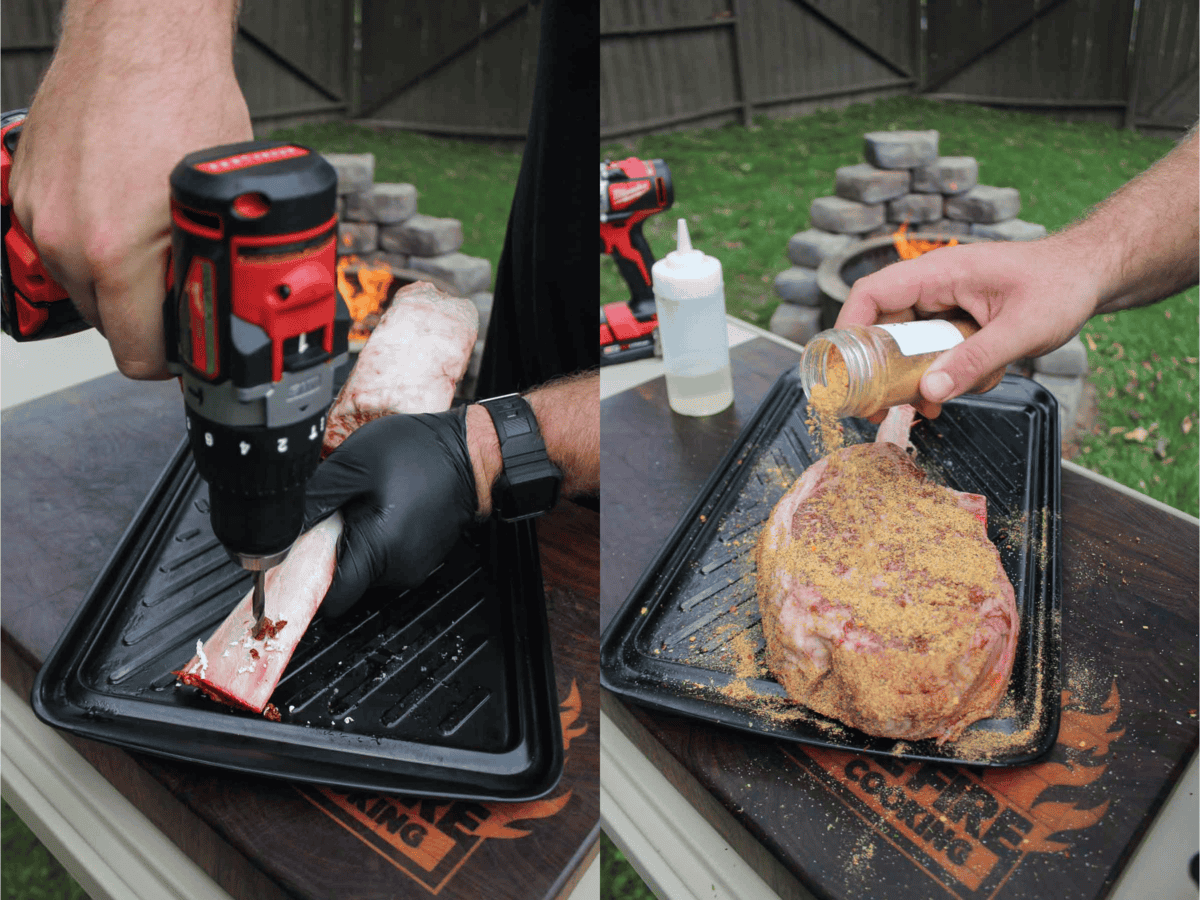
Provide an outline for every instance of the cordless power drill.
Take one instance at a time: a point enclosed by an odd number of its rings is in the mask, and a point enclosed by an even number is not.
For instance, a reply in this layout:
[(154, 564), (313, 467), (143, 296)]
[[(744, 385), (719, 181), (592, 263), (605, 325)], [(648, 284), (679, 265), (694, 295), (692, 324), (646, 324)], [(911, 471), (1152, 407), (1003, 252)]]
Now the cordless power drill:
[(643, 231), (643, 224), (646, 219), (671, 207), (674, 200), (674, 190), (669, 168), (662, 159), (642, 160), (632, 157), (617, 162), (605, 161), (600, 164), (600, 252), (612, 255), (632, 294), (628, 304), (607, 304), (603, 310), (601, 328), (601, 364), (653, 356), (654, 346), (652, 335), (657, 323), (651, 272), (655, 260)]
[[(347, 358), (350, 315), (336, 288), (336, 172), (320, 155), (300, 146), (275, 142), (245, 142), (186, 155), (170, 175), (172, 240), (164, 318), (167, 367), (181, 378), (190, 446), (199, 472), (209, 485), (211, 523), (215, 534), (240, 566), (255, 573), (254, 615), (262, 620), (264, 572), (282, 559), (302, 529), (306, 484), (319, 462), (327, 410), (333, 398), (335, 368)], [(41, 339), (86, 329), (64, 292), (42, 268), (32, 243), (12, 214), (8, 178), (24, 112), (6, 115), (0, 124), (3, 149), (3, 329), (19, 341)]]

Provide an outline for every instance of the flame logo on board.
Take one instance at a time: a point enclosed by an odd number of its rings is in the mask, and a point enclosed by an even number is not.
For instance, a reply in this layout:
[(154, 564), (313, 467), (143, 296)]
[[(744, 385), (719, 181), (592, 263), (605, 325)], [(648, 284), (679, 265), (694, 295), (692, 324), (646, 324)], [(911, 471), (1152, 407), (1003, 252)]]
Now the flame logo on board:
[(780, 750), (870, 827), (872, 835), (890, 844), (918, 870), (941, 885), (951, 896), (967, 900), (991, 900), (1030, 854), (1064, 853), (1072, 849), (1071, 834), (1098, 825), (1110, 808), (1109, 800), (1089, 801), (1107, 769), (1112, 747), (1126, 732), (1117, 726), (1121, 702), (1115, 680), (1098, 713), (1089, 713), (1070, 691), (1062, 691), (1062, 710), (1058, 739), (1045, 761), (1025, 766), (979, 770), (947, 764), (862, 755), (813, 747)]
[(1057, 745), (1076, 752), (1076, 757), (1063, 762), (1052, 760), (1013, 770), (988, 770), (981, 774), (980, 781), (991, 790), (1004, 796), (1034, 819), (1034, 827), (1020, 844), (1024, 852), (1059, 852), (1069, 849), (1070, 844), (1049, 839), (1056, 833), (1085, 829), (1098, 823), (1110, 807), (1108, 800), (1084, 809), (1071, 802), (1039, 802), (1043, 792), (1054, 786), (1084, 787), (1099, 780), (1107, 768), (1106, 757), (1112, 743), (1124, 735), (1125, 729), (1112, 730), (1120, 711), (1120, 699), (1115, 681), (1100, 713), (1091, 715), (1069, 705), (1074, 699), (1070, 691), (1062, 692), (1063, 709)]
[[(434, 895), (438, 894), (487, 839), (517, 840), (533, 833), (526, 827), (515, 827), (557, 815), (567, 806), (573, 795), (571, 788), (553, 797), (514, 803), (427, 799), (359, 792), (344, 793), (317, 786), (295, 786), (295, 791)], [(575, 680), (559, 709), (564, 751), (568, 751), (572, 741), (587, 733), (588, 724), (578, 724), (582, 714), (582, 698)]]

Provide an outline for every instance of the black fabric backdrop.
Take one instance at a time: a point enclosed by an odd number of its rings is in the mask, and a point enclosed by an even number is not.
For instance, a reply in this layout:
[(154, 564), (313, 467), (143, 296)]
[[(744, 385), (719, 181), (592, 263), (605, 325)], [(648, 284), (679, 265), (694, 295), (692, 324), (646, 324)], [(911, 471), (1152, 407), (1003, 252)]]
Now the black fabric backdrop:
[(599, 365), (598, 315), (596, 162), (599, 145), (599, 13), (597, 4), (544, 0), (535, 91), (527, 140), (497, 274), (492, 311), (476, 395), (481, 398), (532, 388), (554, 377)]

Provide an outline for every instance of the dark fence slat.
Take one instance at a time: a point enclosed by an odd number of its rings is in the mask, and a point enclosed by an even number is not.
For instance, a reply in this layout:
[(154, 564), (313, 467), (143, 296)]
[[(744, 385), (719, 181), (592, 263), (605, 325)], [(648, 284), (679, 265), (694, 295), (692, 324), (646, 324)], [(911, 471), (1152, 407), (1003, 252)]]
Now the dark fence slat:
[(258, 35), (243, 25), (239, 29), (239, 35), (253, 45), (289, 74), (311, 87), (333, 101), (339, 101), (343, 99), (340, 93), (324, 84)]
[(51, 59), (57, 36), (62, 0), (4, 0), (3, 13), (0, 17), (0, 52), (3, 58), (0, 67), (0, 104), (5, 110), (27, 107)]
[(1185, 129), (1195, 122), (1200, 86), (1198, 72), (1197, 8), (1194, 0), (1158, 0), (1152, 3), (1143, 2), (1138, 11), (1134, 55), (1131, 66), (1125, 122), (1126, 128), (1143, 127)]
[(641, 36), (681, 33), (712, 28), (721, 28), (734, 26), (737, 21), (736, 16), (730, 16), (725, 18), (672, 24), (650, 25), (637, 25), (615, 26), (600, 31), (599, 36), (601, 40), (614, 37)]
[(747, 75), (747, 60), (752, 52), (745, 30), (742, 24), (741, 7), (747, 0), (732, 0), (734, 15), (730, 17), (734, 24), (734, 51), (736, 66), (736, 84), (735, 89), (740, 100), (740, 112), (742, 123), (746, 128), (752, 125), (752, 104), (750, 98), (750, 88)]
[[(524, 3), (513, 3), (499, 15), (482, 16), (477, 7), (471, 27), (465, 27), (462, 14), (433, 16), (425, 23), (420, 44), (409, 54), (396, 54), (394, 43), (387, 56), (378, 36), (370, 41), (367, 37), (385, 17), (385, 12), (394, 9), (394, 4), (383, 2), (367, 3), (363, 6), (363, 86), (362, 113), (369, 116), (378, 112), (398, 97), (478, 48), (495, 35), (528, 14), (531, 7)], [(397, 69), (403, 76), (398, 78), (391, 62), (403, 56), (406, 61)], [(434, 4), (440, 8), (456, 4)]]
[[(970, 31), (958, 31), (945, 40), (938, 42), (938, 46), (945, 46), (957, 36), (962, 42), (962, 48), (953, 63), (941, 66), (938, 71), (931, 73), (927, 88), (932, 91), (940, 87), (982, 57), (1005, 45), (1013, 37), (1031, 26), (1039, 19), (1069, 0), (1049, 0), (1044, 5), (1017, 3), (1009, 5), (979, 4), (980, 11), (1004, 13), (999, 28), (978, 31), (974, 33), (985, 38), (972, 49), (967, 49), (966, 36), (971, 35)], [(932, 34), (936, 20), (932, 1), (929, 6), (929, 21)]]
[(1148, 109), (1145, 117), (1155, 119), (1171, 101), (1176, 100), (1189, 88), (1194, 88), (1197, 77), (1195, 71), (1187, 71), (1181, 76), (1164, 92), (1156, 103)]
[[(459, 42), (451, 46), (440, 37), (409, 46), (416, 61), (403, 69), (409, 76), (406, 82), (388, 82), (387, 59), (370, 59), (364, 38), (364, 96), (362, 121), (372, 125), (455, 135), (514, 139), (524, 138), (531, 108), (541, 14), (540, 8), (526, 3), (511, 4), (498, 8), (489, 5), (486, 17), (481, 16), (472, 31), (455, 35)], [(369, 0), (364, 4), (364, 32), (380, 17), (390, 15), (391, 4)], [(376, 78), (372, 86), (365, 79)]]
[(1023, 96), (1007, 96), (938, 92), (926, 95), (931, 99), (948, 102), (986, 104), (999, 106), (1022, 107), (1045, 109), (1069, 109), (1124, 110), (1126, 102), (1123, 98), (1101, 99), (1044, 98)]
[(836, 16), (822, 9), (820, 4), (814, 0), (794, 0), (802, 7), (825, 25), (829, 27), (852, 44), (864, 54), (890, 68), (897, 74), (909, 78), (913, 76), (908, 66), (889, 58), (891, 56), (873, 45), (856, 32), (854, 27), (843, 22)]
[(866, 93), (908, 88), (914, 86), (916, 82), (914, 78), (905, 78), (863, 83), (831, 89), (790, 93), (756, 98), (756, 106), (766, 106), (838, 98), (860, 93)]

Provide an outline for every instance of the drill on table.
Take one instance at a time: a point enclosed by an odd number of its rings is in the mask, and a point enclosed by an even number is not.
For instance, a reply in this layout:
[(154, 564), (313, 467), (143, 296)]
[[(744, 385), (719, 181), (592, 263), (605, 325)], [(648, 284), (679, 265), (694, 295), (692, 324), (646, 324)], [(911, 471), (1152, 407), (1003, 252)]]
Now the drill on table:
[(674, 200), (674, 187), (668, 166), (661, 158), (646, 161), (631, 157), (617, 162), (605, 161), (600, 164), (600, 252), (612, 255), (631, 292), (630, 302), (609, 304), (603, 308), (600, 333), (602, 365), (655, 355), (653, 333), (657, 323), (651, 272), (655, 259), (643, 232), (643, 222), (648, 218), (671, 207)]
[[(239, 565), (255, 573), (254, 616), (263, 619), (265, 571), (283, 558), (303, 527), (305, 486), (319, 463), (327, 411), (333, 397), (335, 369), (347, 358), (350, 315), (336, 288), (336, 172), (320, 155), (297, 145), (274, 142), (246, 142), (188, 154), (170, 175), (172, 241), (164, 319), (167, 367), (181, 378), (190, 445), (198, 471), (209, 485), (211, 523), (215, 534)], [(41, 266), (34, 247), (12, 213), (7, 181), (24, 111), (5, 115), (0, 124), (3, 202), (3, 330), (18, 340), (36, 340), (86, 329), (65, 293)]]

